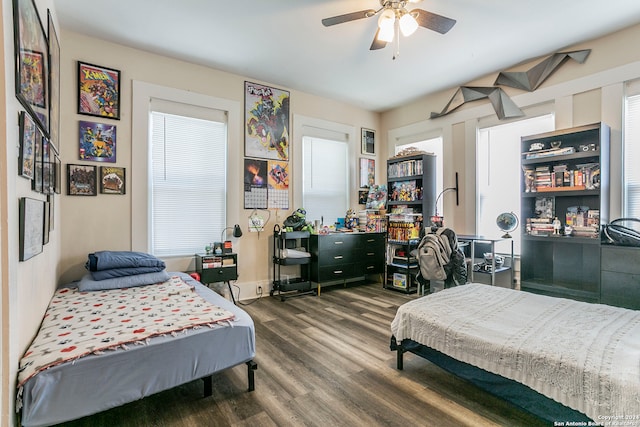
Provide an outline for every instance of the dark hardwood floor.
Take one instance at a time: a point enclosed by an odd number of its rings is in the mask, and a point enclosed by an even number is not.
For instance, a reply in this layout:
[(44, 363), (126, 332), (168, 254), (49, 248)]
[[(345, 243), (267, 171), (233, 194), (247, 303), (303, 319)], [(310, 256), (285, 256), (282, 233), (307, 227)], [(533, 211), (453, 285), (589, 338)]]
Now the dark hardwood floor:
[(305, 296), (281, 302), (279, 298), (266, 297), (243, 307), (253, 317), (256, 327), (257, 351), (256, 391), (247, 393), (246, 365), (242, 365), (214, 376), (212, 397), (202, 398), (203, 383), (199, 380), (111, 410), (65, 424), (71, 426), (363, 426), (525, 426), (548, 425), (531, 415), (442, 370), (424, 359), (410, 354), (405, 355), (404, 370), (399, 372), (395, 366), (395, 353), (389, 350), (390, 324), (399, 305), (416, 297), (382, 289), (380, 283), (323, 290), (321, 297)]

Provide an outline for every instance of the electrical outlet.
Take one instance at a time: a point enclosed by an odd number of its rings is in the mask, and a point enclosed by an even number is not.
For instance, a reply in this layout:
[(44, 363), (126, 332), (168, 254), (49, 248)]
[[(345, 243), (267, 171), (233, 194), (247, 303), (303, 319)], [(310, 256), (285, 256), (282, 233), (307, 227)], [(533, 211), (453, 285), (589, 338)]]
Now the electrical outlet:
[(256, 287), (256, 295), (257, 295), (261, 296), (263, 292), (263, 288), (261, 284), (260, 286), (259, 283)]

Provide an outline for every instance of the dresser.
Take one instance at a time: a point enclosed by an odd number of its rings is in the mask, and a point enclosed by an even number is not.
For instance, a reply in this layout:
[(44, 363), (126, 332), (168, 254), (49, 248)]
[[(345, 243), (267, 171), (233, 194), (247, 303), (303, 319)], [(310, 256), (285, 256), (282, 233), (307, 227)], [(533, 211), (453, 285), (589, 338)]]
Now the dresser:
[(639, 310), (640, 306), (640, 248), (605, 245), (601, 245), (601, 276), (600, 299), (600, 303), (616, 306)]
[(318, 289), (323, 285), (342, 283), (357, 279), (362, 279), (367, 275), (384, 273), (385, 259), (385, 233), (336, 233), (321, 235), (311, 235), (310, 241), (311, 263), (311, 281), (318, 283)]

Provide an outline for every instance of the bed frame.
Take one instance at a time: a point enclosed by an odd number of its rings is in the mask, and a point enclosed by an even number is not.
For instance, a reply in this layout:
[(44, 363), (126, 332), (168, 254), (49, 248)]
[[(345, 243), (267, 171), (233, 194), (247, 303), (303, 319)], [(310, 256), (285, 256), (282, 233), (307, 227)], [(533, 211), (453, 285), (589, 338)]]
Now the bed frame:
[(391, 351), (396, 351), (396, 366), (399, 371), (404, 369), (403, 362), (405, 353), (409, 352), (427, 360), (450, 373), (471, 383), (477, 387), (514, 405), (538, 417), (551, 425), (559, 420), (581, 422), (587, 423), (592, 420), (584, 414), (561, 404), (516, 381), (492, 373), (455, 359), (429, 347), (407, 339), (398, 344), (392, 335), (390, 346)]
[(252, 360), (255, 356), (255, 330), (252, 318), (243, 310), (184, 273), (169, 273), (173, 276), (178, 275), (185, 282), (194, 286), (197, 293), (211, 303), (235, 314), (233, 325), (206, 326), (167, 336), (156, 336), (149, 339), (146, 345), (129, 344), (127, 349), (120, 348), (86, 356), (48, 368), (29, 378), (24, 384), (21, 399), (21, 424), (26, 427), (35, 427), (61, 423), (104, 411), (198, 379), (204, 380), (203, 394), (206, 398), (213, 394), (213, 375), (224, 370), (243, 364), (247, 366), (248, 391), (255, 390), (255, 373), (258, 365)]

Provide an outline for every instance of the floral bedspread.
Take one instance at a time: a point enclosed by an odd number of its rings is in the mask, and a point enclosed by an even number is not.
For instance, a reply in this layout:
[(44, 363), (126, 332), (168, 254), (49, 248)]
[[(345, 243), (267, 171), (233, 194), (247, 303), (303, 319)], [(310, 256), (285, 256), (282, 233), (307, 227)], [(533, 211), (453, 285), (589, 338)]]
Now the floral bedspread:
[(18, 387), (40, 371), (55, 365), (87, 355), (137, 342), (144, 343), (146, 339), (156, 336), (170, 334), (187, 329), (234, 320), (234, 314), (210, 303), (196, 293), (194, 289), (177, 276), (165, 282), (151, 285), (104, 291), (81, 292), (76, 288), (64, 288), (56, 291), (46, 311), (40, 330), (19, 364)]

